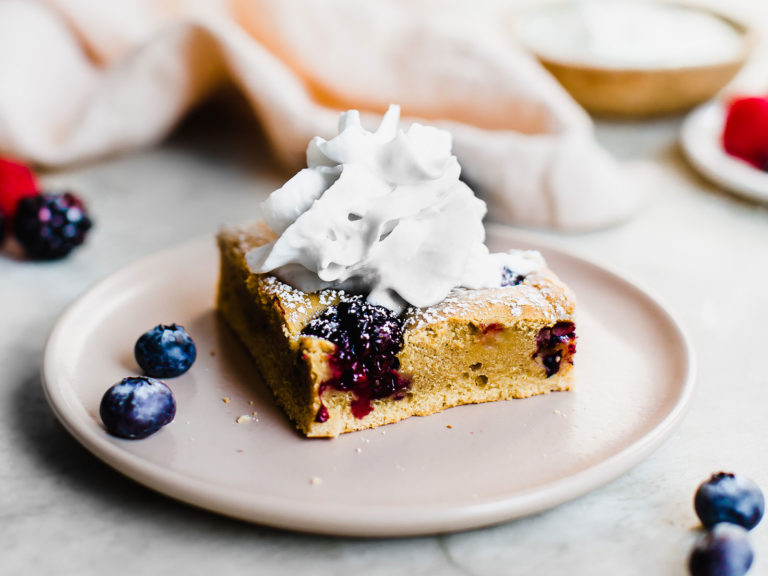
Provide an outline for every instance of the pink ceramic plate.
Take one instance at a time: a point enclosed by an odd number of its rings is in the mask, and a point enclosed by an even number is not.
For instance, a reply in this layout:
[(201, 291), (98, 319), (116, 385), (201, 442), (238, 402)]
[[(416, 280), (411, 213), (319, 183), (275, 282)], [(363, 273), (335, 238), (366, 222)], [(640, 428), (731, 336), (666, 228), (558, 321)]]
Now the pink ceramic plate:
[[(333, 440), (303, 439), (275, 406), (243, 348), (216, 316), (214, 305), (219, 260), (211, 237), (151, 256), (105, 279), (71, 306), (55, 326), (48, 343), (43, 366), (44, 384), (51, 406), (66, 428), (89, 450), (125, 475), (174, 498), (237, 518), (289, 529), (353, 536), (401, 536), (461, 530), (501, 522), (550, 508), (605, 484), (648, 456), (678, 424), (690, 399), (693, 383), (692, 352), (679, 326), (661, 306), (634, 285), (594, 264), (539, 244), (527, 236), (498, 228), (489, 233), (489, 243), (494, 250), (512, 246), (540, 248), (549, 262), (578, 295), (577, 390), (523, 400), (462, 407), (376, 429), (348, 434)], [(187, 375), (168, 381), (179, 403), (175, 421), (155, 435), (139, 442), (108, 436), (97, 417), (102, 392), (121, 378), (139, 372), (131, 353), (137, 336), (158, 323), (183, 323), (197, 342), (199, 359)]]

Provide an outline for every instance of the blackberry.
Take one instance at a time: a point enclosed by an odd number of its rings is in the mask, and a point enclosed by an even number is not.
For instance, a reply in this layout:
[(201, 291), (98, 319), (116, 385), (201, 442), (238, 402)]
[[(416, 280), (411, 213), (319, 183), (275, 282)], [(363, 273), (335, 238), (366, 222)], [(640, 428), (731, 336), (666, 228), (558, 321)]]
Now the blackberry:
[(76, 247), (83, 243), (86, 235), (92, 224), (80, 199), (70, 192), (58, 194), (47, 193), (21, 199), (18, 204), (13, 223), (14, 234), (28, 256), (33, 259), (44, 260), (60, 259), (66, 256)]
[[(362, 418), (372, 411), (372, 400), (391, 397), (397, 399), (403, 397), (410, 384), (409, 380), (399, 373), (399, 360), (397, 356), (403, 345), (402, 320), (385, 307), (370, 304), (360, 296), (354, 296), (334, 306), (330, 306), (308, 323), (301, 333), (322, 338), (336, 344), (336, 349), (331, 359), (333, 377), (322, 385), (321, 390), (329, 388), (353, 392), (352, 411), (356, 418)], [(322, 422), (328, 419), (327, 410), (322, 407), (316, 419)]]

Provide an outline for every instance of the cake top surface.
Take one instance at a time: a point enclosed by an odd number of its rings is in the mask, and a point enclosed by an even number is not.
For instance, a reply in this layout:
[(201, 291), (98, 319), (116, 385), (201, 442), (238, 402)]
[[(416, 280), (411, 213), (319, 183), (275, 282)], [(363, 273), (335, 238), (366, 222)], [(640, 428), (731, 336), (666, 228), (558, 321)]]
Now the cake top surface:
[[(513, 285), (483, 289), (454, 288), (440, 303), (424, 308), (408, 307), (404, 312), (404, 329), (409, 330), (419, 330), (433, 324), (452, 320), (469, 321), (488, 324), (513, 324), (533, 319), (552, 323), (572, 317), (574, 302), (569, 289), (546, 266), (528, 274), (523, 281)], [(350, 296), (345, 290), (329, 289), (308, 293), (293, 287), (271, 274), (251, 274), (252, 281), (258, 283), (258, 290), (277, 301), (291, 337), (298, 338), (305, 325), (322, 310)], [(225, 227), (220, 234), (220, 240), (240, 254), (243, 267), (247, 267), (245, 256), (253, 248), (273, 240), (276, 234), (263, 222), (253, 222), (248, 224)]]
[(376, 132), (365, 131), (355, 110), (341, 114), (338, 135), (328, 141), (318, 137), (309, 142), (306, 167), (270, 196), (263, 206), (264, 219), (275, 234), (270, 240), (249, 250), (246, 256), (252, 272), (272, 274), (304, 292), (311, 293), (330, 288), (366, 294), (369, 301), (402, 313), (408, 306), (427, 307), (442, 301), (456, 287), (476, 289), (500, 287), (506, 269), (525, 275), (545, 266), (539, 255), (521, 251), (491, 255), (484, 243), (485, 233), (482, 221), (486, 211), (485, 205), (459, 177), (461, 169), (451, 150), (451, 135), (446, 131), (414, 123), (405, 132), (399, 128), (399, 107), (389, 108)]

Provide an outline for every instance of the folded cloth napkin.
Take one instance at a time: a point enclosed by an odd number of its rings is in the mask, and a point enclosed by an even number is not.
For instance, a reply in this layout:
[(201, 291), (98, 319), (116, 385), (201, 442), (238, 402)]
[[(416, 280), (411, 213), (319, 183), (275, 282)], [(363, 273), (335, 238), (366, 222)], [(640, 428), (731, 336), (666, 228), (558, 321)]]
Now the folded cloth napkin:
[(552, 78), (511, 39), (509, 15), (503, 2), (483, 4), (429, 0), (391, 0), (377, 3), (346, 0), (140, 0), (117, 2), (92, 0), (3, 0), (0, 4), (0, 151), (41, 165), (58, 166), (146, 146), (163, 138), (187, 111), (225, 83), (233, 83), (245, 96), (278, 157), (291, 167), (301, 167), (310, 137), (334, 135), (339, 110), (360, 109), (364, 122), (373, 127), (391, 102), (402, 106), (403, 122), (420, 121), (450, 129), (464, 176), (489, 204), (489, 218), (494, 221), (574, 230), (604, 226), (626, 218), (636, 207), (638, 195), (633, 179), (594, 140), (591, 121)]

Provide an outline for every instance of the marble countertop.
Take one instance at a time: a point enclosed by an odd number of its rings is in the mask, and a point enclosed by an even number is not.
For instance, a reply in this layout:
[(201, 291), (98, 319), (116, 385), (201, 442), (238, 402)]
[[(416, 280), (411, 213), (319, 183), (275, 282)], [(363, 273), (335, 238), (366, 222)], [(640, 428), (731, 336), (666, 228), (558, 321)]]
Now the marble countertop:
[[(536, 234), (641, 281), (670, 306), (688, 329), (698, 356), (697, 396), (687, 418), (667, 442), (646, 460), (616, 480), (583, 497), (533, 517), (470, 532), (410, 539), (354, 540), (290, 533), (232, 520), (168, 499), (121, 476), (82, 448), (55, 419), (41, 390), (39, 366), (47, 335), (62, 310), (95, 281), (160, 248), (215, 231), (221, 222), (240, 221), (287, 176), (276, 171), (256, 128), (241, 119), (210, 110), (191, 119), (170, 140), (151, 150), (45, 175), (46, 186), (72, 188), (86, 198), (97, 223), (86, 246), (64, 261), (46, 264), (19, 261), (7, 255), (0, 257), (0, 457), (0, 574), (154, 574), (169, 572), (192, 574), (322, 574), (516, 575), (521, 574), (683, 575), (687, 556), (698, 531), (691, 500), (696, 486), (712, 472), (726, 468), (750, 476), (768, 490), (768, 459), (764, 459), (764, 438), (768, 437), (768, 395), (761, 328), (768, 320), (768, 258), (768, 210), (720, 191), (700, 179), (684, 162), (676, 144), (680, 118), (642, 123), (598, 123), (598, 140), (623, 159), (646, 159), (659, 164), (659, 177), (641, 213), (620, 227), (580, 235)], [(768, 530), (759, 525), (750, 536), (757, 554), (754, 574), (768, 572)]]

